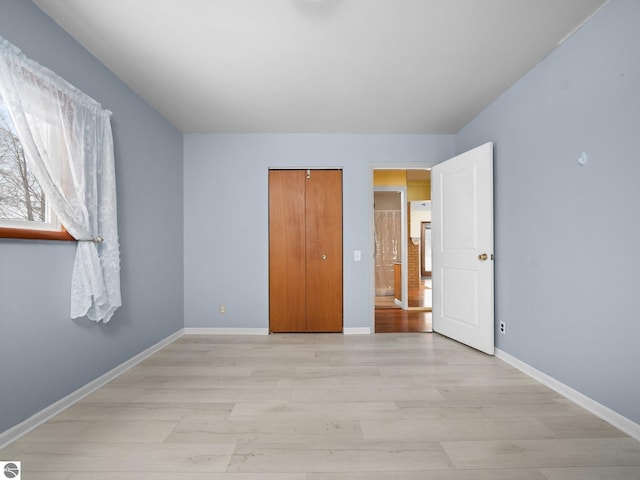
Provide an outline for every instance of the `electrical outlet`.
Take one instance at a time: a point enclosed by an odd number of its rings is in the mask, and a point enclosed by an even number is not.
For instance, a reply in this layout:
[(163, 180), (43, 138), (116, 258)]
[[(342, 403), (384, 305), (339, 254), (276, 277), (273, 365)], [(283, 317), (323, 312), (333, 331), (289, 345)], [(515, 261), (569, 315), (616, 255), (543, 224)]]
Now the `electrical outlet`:
[(222, 303), (219, 307), (219, 313), (221, 314), (225, 314), (226, 310), (226, 309), (225, 305), (222, 305)]
[(501, 334), (506, 335), (506, 323), (504, 322), (500, 322), (499, 325), (499, 330)]

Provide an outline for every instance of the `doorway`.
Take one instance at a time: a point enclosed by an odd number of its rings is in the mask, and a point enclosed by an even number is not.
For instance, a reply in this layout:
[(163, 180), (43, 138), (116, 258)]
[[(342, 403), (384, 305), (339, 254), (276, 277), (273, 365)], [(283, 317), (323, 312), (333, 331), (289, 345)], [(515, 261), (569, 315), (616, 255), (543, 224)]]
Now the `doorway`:
[[(433, 174), (434, 182), (428, 193), (433, 193), (432, 206), (433, 219), (432, 268), (433, 287), (435, 291), (431, 315), (432, 330), (488, 354), (493, 354), (495, 329), (493, 287), (493, 143), (489, 142), (433, 166), (429, 175)], [(378, 169), (394, 169), (398, 171), (399, 165), (372, 164), (371, 199), (376, 185), (376, 173)], [(373, 332), (382, 331), (377, 328), (375, 302), (371, 301), (371, 328)], [(372, 300), (375, 293), (373, 278), (373, 262), (371, 262), (370, 292)], [(373, 212), (370, 221), (371, 242), (373, 243)], [(416, 169), (429, 170), (424, 164), (417, 164)], [(407, 167), (403, 165), (405, 178)]]
[(423, 275), (422, 264), (425, 260), (429, 263), (430, 251), (424, 248), (425, 240), (422, 233), (423, 221), (430, 221), (430, 172), (428, 168), (394, 168), (373, 168), (373, 220), (374, 284), (372, 288), (372, 295), (374, 299), (373, 331), (380, 333), (385, 332), (432, 332), (431, 311), (431, 277)]

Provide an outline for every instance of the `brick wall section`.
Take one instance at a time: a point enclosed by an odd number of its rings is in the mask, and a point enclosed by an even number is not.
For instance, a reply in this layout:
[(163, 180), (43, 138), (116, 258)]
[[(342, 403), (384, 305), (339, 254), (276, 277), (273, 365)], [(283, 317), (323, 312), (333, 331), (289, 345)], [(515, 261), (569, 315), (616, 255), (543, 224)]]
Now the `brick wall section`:
[[(419, 254), (419, 245), (415, 245), (411, 240), (410, 236), (407, 234), (408, 273), (408, 289), (418, 289), (420, 286), (420, 277)], [(407, 221), (408, 227), (407, 231), (411, 232), (410, 204), (408, 204), (407, 211)]]

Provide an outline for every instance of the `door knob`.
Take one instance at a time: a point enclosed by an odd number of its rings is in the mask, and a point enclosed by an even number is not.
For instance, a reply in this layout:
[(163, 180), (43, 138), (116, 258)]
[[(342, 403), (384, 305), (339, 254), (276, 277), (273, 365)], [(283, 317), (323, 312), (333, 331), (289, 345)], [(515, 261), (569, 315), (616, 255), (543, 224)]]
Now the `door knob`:
[(326, 254), (322, 254), (321, 257), (322, 260), (326, 260), (327, 259), (327, 255)]
[(478, 259), (481, 261), (486, 261), (488, 259), (488, 255), (485, 253), (481, 253), (483, 254), (478, 255)]

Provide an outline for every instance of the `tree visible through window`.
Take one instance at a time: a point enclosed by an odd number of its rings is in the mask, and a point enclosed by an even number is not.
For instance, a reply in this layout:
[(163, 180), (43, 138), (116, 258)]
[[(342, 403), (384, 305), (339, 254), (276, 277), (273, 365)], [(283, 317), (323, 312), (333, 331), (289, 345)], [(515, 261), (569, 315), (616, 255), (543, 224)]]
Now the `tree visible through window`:
[(0, 219), (33, 222), (46, 222), (46, 205), (43, 192), (35, 177), (28, 167), (23, 149), (12, 122), (4, 105), (0, 100)]

